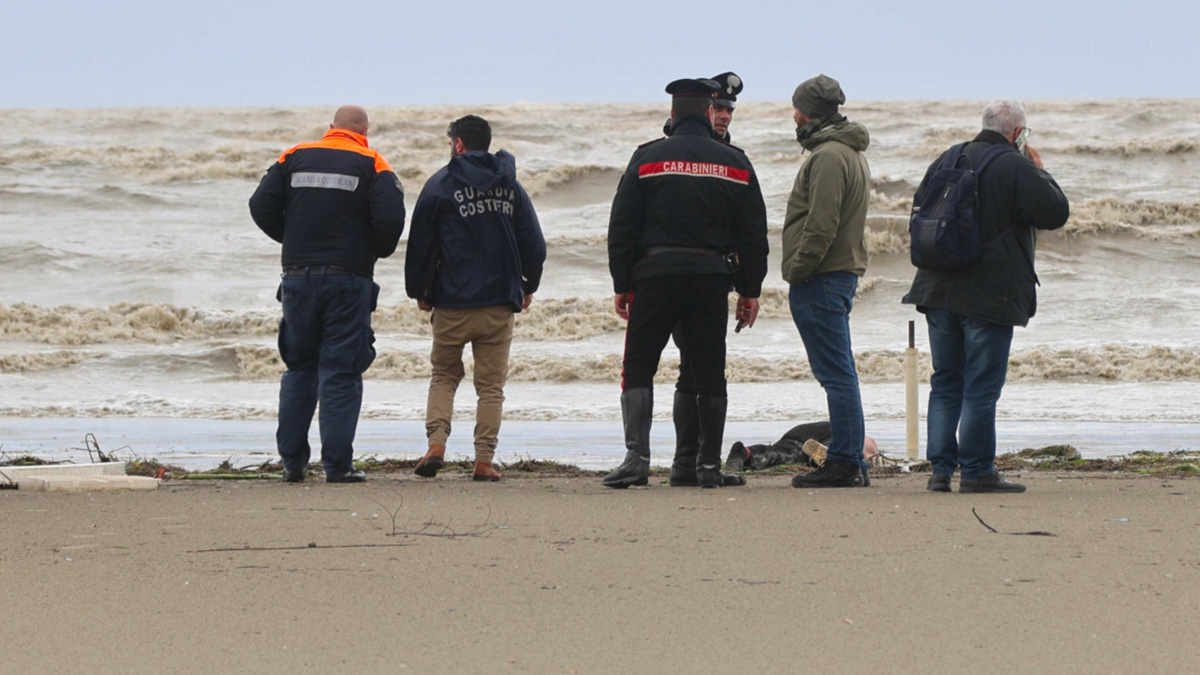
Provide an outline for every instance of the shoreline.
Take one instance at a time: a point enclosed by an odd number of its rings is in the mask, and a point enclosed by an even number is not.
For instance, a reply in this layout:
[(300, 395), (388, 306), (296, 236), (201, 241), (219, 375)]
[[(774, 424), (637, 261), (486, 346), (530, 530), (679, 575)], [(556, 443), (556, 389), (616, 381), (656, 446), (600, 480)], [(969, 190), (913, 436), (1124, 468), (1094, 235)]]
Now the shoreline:
[[(1136, 452), (1127, 456), (1098, 459), (1084, 459), (1077, 449), (1068, 445), (1054, 445), (1001, 454), (996, 459), (997, 470), (1008, 473), (1025, 471), (1101, 475), (1149, 475), (1180, 479), (1200, 477), (1200, 451)], [(282, 477), (282, 464), (276, 460), (238, 467), (227, 461), (212, 469), (192, 470), (150, 458), (136, 458), (125, 462), (127, 474), (168, 480), (276, 480)], [(608, 472), (555, 461), (526, 458), (511, 462), (495, 461), (497, 468), (506, 479), (517, 478), (540, 479), (559, 477), (599, 479)], [(870, 461), (872, 478), (927, 474), (930, 469), (929, 461), (899, 459), (880, 454)], [(355, 468), (386, 478), (411, 477), (418, 459), (384, 459), (368, 457), (355, 460)], [(741, 473), (749, 480), (808, 472), (809, 466), (781, 465), (758, 471), (748, 470)], [(0, 452), (0, 467), (75, 464), (44, 459), (33, 455), (8, 456)], [(471, 476), (473, 469), (472, 460), (448, 460), (438, 474), (447, 478)], [(651, 481), (665, 483), (670, 468), (656, 465), (651, 468)], [(324, 474), (320, 461), (309, 464), (307, 479), (314, 479)], [(124, 461), (118, 457), (95, 449), (96, 459), (101, 462)]]
[[(51, 461), (89, 462), (84, 445), (85, 434), (93, 434), (103, 450), (124, 460), (152, 459), (193, 471), (207, 471), (226, 462), (239, 467), (278, 461), (274, 446), (275, 421), (230, 419), (147, 418), (0, 418), (0, 457), (32, 455)], [(1104, 459), (1140, 451), (1200, 451), (1200, 423), (1149, 421), (1139, 423), (1000, 420), (997, 425), (998, 454), (1054, 445), (1074, 445), (1084, 459)], [(535, 459), (573, 465), (583, 470), (608, 471), (620, 463), (625, 453), (619, 421), (537, 421), (505, 420), (495, 458), (505, 464)], [(416, 460), (425, 453), (424, 423), (419, 420), (360, 420), (354, 455), (359, 459)], [(785, 420), (733, 421), (726, 424), (725, 453), (735, 440), (750, 444), (774, 442), (795, 423)], [(905, 424), (903, 419), (870, 419), (866, 428), (889, 458), (905, 457)], [(669, 420), (656, 420), (651, 430), (652, 466), (667, 466), (672, 461), (675, 431)], [(470, 430), (471, 416), (455, 419), (455, 431), (448, 445), (447, 459), (470, 459), (473, 455)], [(320, 448), (316, 423), (309, 429), (312, 447)], [(921, 455), (924, 451), (924, 424), (922, 420)]]

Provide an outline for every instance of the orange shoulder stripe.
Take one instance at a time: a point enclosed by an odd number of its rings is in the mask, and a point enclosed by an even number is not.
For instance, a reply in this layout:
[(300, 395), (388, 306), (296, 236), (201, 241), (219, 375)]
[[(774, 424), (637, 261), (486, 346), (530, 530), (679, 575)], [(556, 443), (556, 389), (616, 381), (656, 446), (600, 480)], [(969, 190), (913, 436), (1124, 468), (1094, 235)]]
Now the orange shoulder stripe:
[(277, 163), (283, 163), (289, 155), (298, 150), (309, 148), (325, 148), (349, 151), (374, 159), (374, 168), (377, 173), (385, 171), (392, 171), (390, 164), (376, 151), (365, 146), (341, 134), (333, 134), (327, 133), (321, 140), (299, 144), (289, 149), (280, 155)]

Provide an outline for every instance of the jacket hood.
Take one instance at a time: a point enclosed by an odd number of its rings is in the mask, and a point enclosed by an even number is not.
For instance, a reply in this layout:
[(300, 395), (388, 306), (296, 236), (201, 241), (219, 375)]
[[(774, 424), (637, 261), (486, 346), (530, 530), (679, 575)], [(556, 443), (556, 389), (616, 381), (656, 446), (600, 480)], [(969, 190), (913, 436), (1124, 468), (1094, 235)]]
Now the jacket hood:
[(480, 151), (471, 151), (453, 157), (448, 166), (448, 172), (454, 178), (474, 188), (485, 191), (498, 186), (507, 186), (515, 183), (515, 158), (505, 150), (500, 150), (493, 154)]
[(801, 142), (805, 149), (810, 150), (827, 141), (838, 141), (859, 152), (865, 151), (869, 145), (869, 134), (866, 128), (860, 124), (846, 120), (846, 121), (823, 128)]

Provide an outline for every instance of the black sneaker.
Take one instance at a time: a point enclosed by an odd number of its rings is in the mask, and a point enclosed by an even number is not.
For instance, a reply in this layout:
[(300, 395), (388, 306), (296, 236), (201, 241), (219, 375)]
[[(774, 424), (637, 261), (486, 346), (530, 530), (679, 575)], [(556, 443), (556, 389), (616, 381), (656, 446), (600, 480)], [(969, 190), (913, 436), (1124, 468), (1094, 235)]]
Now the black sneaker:
[(297, 483), (305, 481), (305, 471), (303, 470), (292, 471), (285, 467), (282, 471), (282, 477), (285, 482), (292, 483)]
[(927, 491), (936, 492), (951, 492), (951, 477), (949, 476), (931, 475), (927, 482), (926, 489)]
[(997, 471), (984, 477), (973, 479), (964, 478), (960, 480), (960, 493), (1023, 493), (1026, 489), (1025, 485), (1004, 480)]
[(840, 462), (828, 458), (820, 467), (808, 474), (794, 476), (792, 480), (793, 487), (800, 488), (830, 488), (863, 487), (863, 476), (857, 462)]

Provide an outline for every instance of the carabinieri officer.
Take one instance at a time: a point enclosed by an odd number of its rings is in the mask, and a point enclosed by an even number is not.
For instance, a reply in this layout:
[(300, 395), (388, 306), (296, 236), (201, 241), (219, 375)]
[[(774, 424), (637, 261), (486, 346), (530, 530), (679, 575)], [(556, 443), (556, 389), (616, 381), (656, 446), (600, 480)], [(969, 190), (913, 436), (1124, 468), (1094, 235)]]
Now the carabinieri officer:
[(701, 441), (696, 464), (696, 485), (721, 488), (720, 458), (727, 405), (725, 370), (725, 341), (728, 319), (727, 297), (732, 285), (738, 293), (737, 319), (747, 327), (755, 323), (768, 250), (765, 206), (755, 171), (743, 152), (713, 139), (713, 100), (719, 86), (711, 80), (682, 79), (670, 83), (665, 90), (672, 95), (672, 136), (641, 145), (633, 155), (617, 189), (610, 216), (608, 247), (616, 313), (628, 321), (621, 398), (627, 456), (617, 469), (602, 480), (605, 486), (619, 488), (647, 484), (650, 458), (649, 436), (653, 406), (653, 380), (663, 348), (677, 324), (687, 337), (682, 348), (695, 379)]

